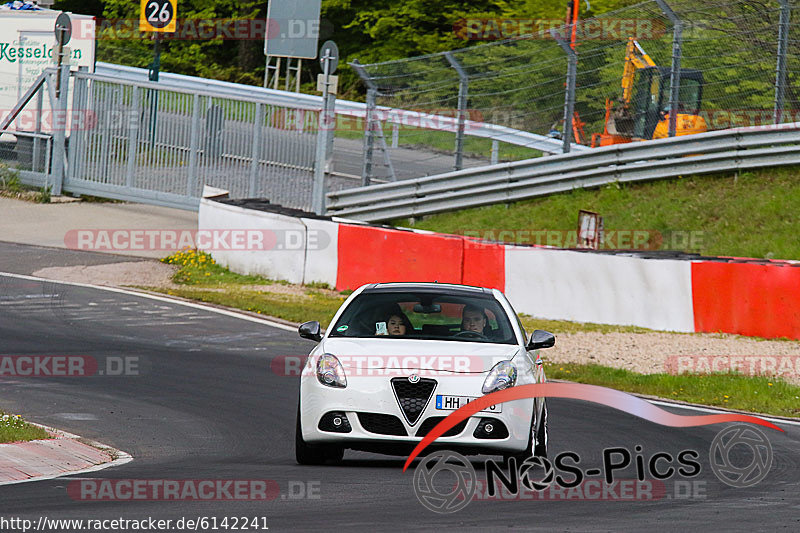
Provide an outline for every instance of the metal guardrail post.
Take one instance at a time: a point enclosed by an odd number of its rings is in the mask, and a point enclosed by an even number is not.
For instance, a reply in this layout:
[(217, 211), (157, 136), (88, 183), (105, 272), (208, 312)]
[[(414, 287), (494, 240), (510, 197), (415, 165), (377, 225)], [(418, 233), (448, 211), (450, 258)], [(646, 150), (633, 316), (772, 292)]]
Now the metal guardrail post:
[(774, 114), (773, 112), (774, 125), (782, 122), (786, 84), (786, 72), (787, 66), (786, 59), (788, 47), (789, 28), (791, 12), (790, 4), (790, 0), (780, 0), (781, 6), (780, 11), (777, 54), (776, 76), (775, 87)]
[(568, 61), (568, 66), (566, 80), (566, 86), (564, 110), (564, 123), (563, 144), (562, 153), (570, 153), (572, 133), (572, 118), (574, 113), (575, 97), (575, 91), (577, 71), (577, 55), (568, 42), (560, 36), (556, 29), (551, 29), (551, 35), (557, 42), (567, 55)]
[(670, 82), (670, 107), (668, 133), (669, 137), (673, 137), (676, 135), (677, 123), (677, 116), (679, 108), (680, 76), (681, 70), (682, 44), (682, 32), (683, 24), (681, 20), (670, 7), (665, 0), (656, 0), (656, 2), (673, 24), (672, 60)]
[[(57, 99), (57, 104), (54, 114), (59, 119), (53, 121), (54, 127), (53, 161), (51, 177), (52, 184), (48, 178), (47, 186), (51, 186), (51, 194), (56, 195), (61, 194), (65, 171), (67, 112), (70, 69), (69, 65), (65, 64), (58, 68), (53, 78), (57, 77), (59, 89)], [(58, 122), (62, 123), (61, 127), (56, 126)]]
[(364, 162), (362, 172), (362, 186), (366, 186), (370, 184), (372, 176), (374, 144), (374, 126), (373, 126), (375, 106), (376, 106), (377, 86), (361, 64), (356, 60), (348, 64), (352, 67), (367, 86), (367, 105), (365, 122), (364, 155)]
[(469, 77), (467, 73), (453, 55), (449, 51), (444, 54), (449, 63), (456, 71), (459, 77), (459, 85), (457, 105), (458, 105), (458, 122), (455, 146), (455, 157), (454, 170), (461, 170), (463, 167), (463, 150), (465, 126), (467, 110), (468, 93)]

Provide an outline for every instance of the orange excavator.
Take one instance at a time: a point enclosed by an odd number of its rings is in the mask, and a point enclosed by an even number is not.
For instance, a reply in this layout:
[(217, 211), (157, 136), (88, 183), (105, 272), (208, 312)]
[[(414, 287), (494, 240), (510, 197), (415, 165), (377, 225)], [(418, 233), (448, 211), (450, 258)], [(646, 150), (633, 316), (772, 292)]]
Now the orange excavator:
[[(632, 36), (627, 44), (621, 84), (622, 92), (619, 100), (606, 99), (604, 133), (593, 133), (590, 146), (595, 147), (668, 137), (669, 128), (671, 68), (658, 66)], [(686, 135), (708, 131), (706, 121), (699, 113), (701, 105), (704, 81), (702, 72), (694, 69), (680, 69), (680, 88), (675, 135)], [(581, 119), (577, 111), (573, 113), (572, 122), (575, 141), (581, 144), (588, 144)], [(572, 25), (572, 47), (575, 47), (575, 31), (577, 18), (577, 0), (572, 0), (568, 8), (567, 23)]]

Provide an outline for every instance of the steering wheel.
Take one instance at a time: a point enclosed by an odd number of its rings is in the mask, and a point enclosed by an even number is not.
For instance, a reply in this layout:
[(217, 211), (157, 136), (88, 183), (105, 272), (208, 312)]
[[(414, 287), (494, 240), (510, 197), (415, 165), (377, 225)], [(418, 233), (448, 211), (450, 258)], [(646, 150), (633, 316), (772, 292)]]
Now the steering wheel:
[(465, 330), (455, 334), (454, 337), (462, 337), (479, 338), (488, 340), (488, 337), (480, 333), (473, 331), (469, 330)]

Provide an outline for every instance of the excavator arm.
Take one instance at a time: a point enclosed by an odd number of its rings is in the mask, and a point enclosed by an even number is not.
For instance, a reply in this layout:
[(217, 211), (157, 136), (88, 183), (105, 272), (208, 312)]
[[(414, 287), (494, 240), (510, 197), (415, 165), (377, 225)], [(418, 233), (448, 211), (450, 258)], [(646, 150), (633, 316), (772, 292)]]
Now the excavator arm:
[(630, 37), (626, 49), (625, 60), (621, 85), (623, 90), (622, 99), (626, 104), (630, 103), (632, 90), (636, 71), (641, 68), (657, 66), (655, 63), (634, 38)]

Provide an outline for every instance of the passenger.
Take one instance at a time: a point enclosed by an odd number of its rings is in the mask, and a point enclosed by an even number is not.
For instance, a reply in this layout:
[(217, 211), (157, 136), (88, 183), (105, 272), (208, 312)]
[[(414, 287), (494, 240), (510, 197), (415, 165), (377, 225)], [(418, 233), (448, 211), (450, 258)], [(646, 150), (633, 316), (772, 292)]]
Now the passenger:
[(485, 310), (479, 307), (472, 305), (466, 305), (462, 312), (462, 318), (461, 331), (471, 331), (488, 337), (493, 333), (487, 316)]
[(401, 336), (406, 335), (413, 331), (413, 326), (408, 318), (398, 305), (393, 305), (384, 311), (383, 320), (376, 323), (376, 335), (380, 335)]
[(390, 336), (402, 336), (407, 334), (412, 328), (409, 320), (404, 313), (392, 314), (386, 322), (387, 324), (387, 331)]

